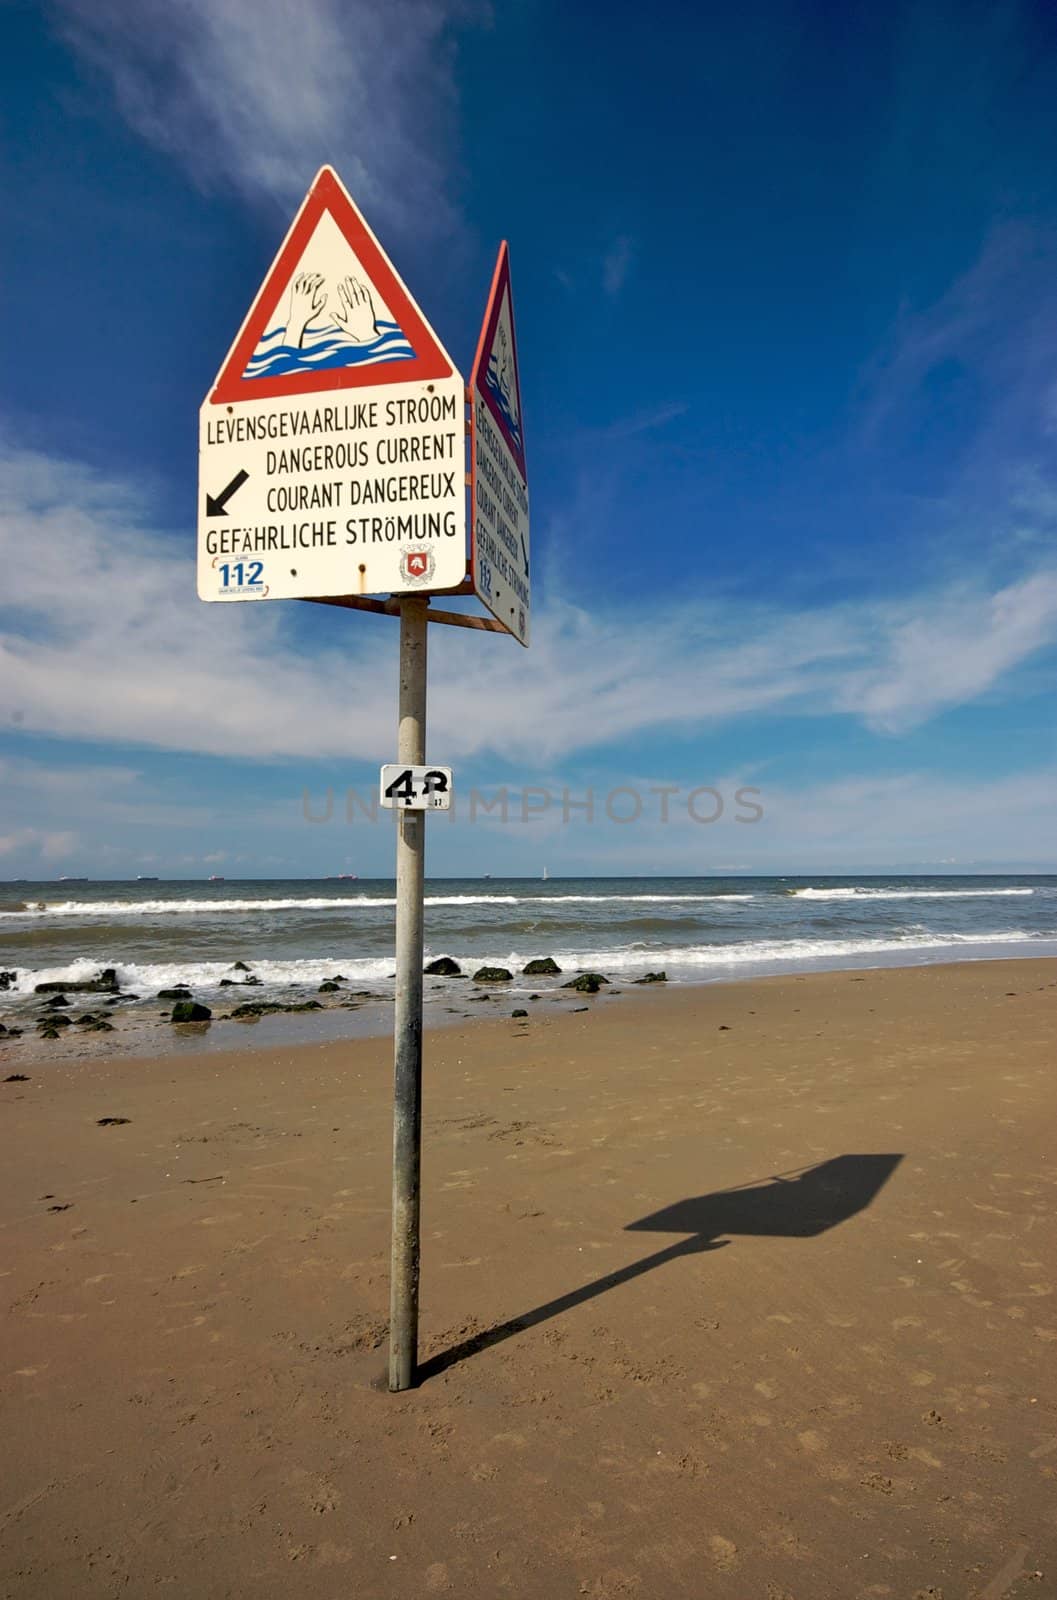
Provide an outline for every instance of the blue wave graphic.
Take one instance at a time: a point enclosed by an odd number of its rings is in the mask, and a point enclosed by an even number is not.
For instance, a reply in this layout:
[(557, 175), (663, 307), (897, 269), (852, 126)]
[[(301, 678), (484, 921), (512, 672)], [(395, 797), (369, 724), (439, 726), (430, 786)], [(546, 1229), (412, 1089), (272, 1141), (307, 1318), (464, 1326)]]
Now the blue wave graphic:
[(264, 334), (246, 367), (244, 376), (249, 379), (325, 370), (415, 358), (416, 353), (396, 323), (379, 321), (375, 325), (378, 337), (368, 344), (355, 344), (332, 323), (319, 327), (307, 326), (300, 348), (288, 346), (282, 342), (286, 327), (277, 327)]
[(500, 384), (494, 352), (490, 357), (485, 378), (488, 388), (498, 407), (504, 422), (519, 450), (523, 450), (520, 419), (515, 419), (507, 399)]

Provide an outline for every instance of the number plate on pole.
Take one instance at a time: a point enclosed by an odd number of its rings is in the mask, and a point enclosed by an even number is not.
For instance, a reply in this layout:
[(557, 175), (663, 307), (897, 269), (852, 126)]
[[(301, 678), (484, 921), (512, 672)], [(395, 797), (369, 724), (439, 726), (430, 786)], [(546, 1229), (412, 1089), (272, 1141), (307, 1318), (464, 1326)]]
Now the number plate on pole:
[(409, 766), (391, 764), (382, 766), (380, 776), (380, 801), (383, 808), (410, 810), (450, 809), (452, 800), (453, 778), (452, 768), (429, 766)]

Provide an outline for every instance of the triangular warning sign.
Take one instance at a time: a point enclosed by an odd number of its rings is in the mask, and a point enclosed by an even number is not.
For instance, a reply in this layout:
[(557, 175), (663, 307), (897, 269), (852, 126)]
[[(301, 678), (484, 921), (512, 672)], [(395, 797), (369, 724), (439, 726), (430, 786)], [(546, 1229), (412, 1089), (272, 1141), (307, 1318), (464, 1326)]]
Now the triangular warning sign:
[(485, 316), (474, 362), (471, 385), (482, 396), (513, 456), (523, 479), (527, 478), (525, 462), (520, 381), (511, 289), (508, 246), (504, 240), (499, 252)]
[(220, 372), (209, 400), (214, 403), (276, 398), (402, 382), (422, 382), (452, 376), (455, 367), (334, 170), (324, 166), (314, 180)]

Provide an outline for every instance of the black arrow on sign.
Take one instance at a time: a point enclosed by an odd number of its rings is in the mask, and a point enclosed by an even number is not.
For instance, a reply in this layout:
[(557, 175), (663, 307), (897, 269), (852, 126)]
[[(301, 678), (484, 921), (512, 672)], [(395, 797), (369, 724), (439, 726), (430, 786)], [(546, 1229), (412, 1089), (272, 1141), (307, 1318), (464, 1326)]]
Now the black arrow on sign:
[(206, 499), (206, 511), (208, 517), (226, 515), (226, 507), (229, 500), (247, 480), (249, 475), (245, 470), (240, 470), (220, 494), (215, 497), (207, 494)]
[(529, 576), (529, 562), (528, 553), (523, 535), (521, 535), (521, 546), (525, 569), (525, 575)]

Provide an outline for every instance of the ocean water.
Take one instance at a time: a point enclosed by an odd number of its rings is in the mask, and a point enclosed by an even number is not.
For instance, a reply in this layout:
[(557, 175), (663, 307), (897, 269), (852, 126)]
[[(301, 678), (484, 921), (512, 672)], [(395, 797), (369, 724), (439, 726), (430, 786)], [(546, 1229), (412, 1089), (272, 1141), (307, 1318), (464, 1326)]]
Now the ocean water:
[(523, 449), (520, 417), (516, 416), (510, 402), (499, 369), (494, 351), (490, 356), (486, 374), (486, 381), (510, 433), (520, 449)]
[(283, 342), (285, 327), (279, 327), (264, 334), (247, 365), (245, 373), (246, 378), (269, 377), (392, 361), (414, 359), (414, 351), (397, 324), (380, 320), (375, 323), (376, 339), (365, 344), (356, 343), (334, 324), (307, 327), (301, 346), (291, 347)]
[[(470, 974), (481, 963), (502, 964), (517, 974), (529, 958), (550, 955), (568, 974), (591, 967), (618, 981), (663, 968), (672, 982), (693, 983), (759, 974), (1001, 957), (1057, 955), (1057, 876), (813, 878), (433, 879), (426, 889), (426, 958), (451, 954)], [(0, 884), (0, 967), (18, 975), (0, 995), (0, 1012), (23, 1001), (39, 981), (93, 977), (102, 967), (116, 967), (122, 987), (144, 996), (183, 980), (208, 1001), (240, 960), (261, 980), (256, 996), (303, 997), (334, 973), (385, 995), (392, 990), (395, 899), (392, 880), (231, 881), (223, 882), (48, 882)], [(533, 978), (510, 985), (507, 994), (546, 989), (549, 982)]]

